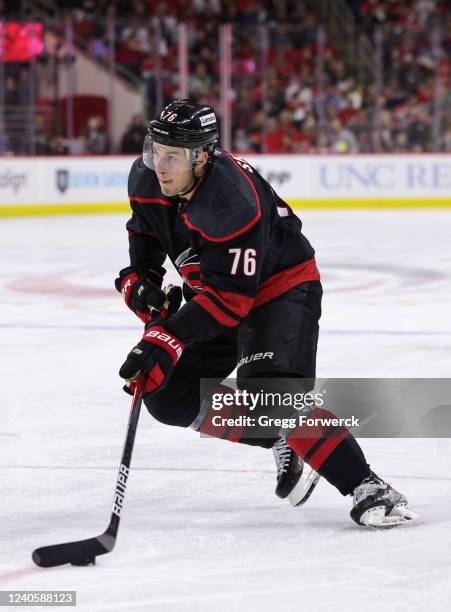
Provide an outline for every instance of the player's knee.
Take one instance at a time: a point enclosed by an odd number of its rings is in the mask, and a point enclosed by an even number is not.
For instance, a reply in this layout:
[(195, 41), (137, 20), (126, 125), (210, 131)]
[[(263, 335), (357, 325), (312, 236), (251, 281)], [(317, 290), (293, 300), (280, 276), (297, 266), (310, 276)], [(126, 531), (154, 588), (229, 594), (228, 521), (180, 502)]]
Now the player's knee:
[[(251, 377), (242, 377), (239, 381), (239, 387), (243, 389), (261, 388), (263, 386), (272, 391), (276, 390), (280, 392), (296, 394), (300, 392), (305, 393), (311, 392), (315, 386), (315, 378), (306, 378), (298, 373), (288, 369), (272, 370), (270, 369), (266, 370), (256, 368)], [(262, 379), (266, 379), (263, 383)]]
[(186, 405), (182, 406), (172, 403), (172, 405), (167, 401), (162, 400), (158, 398), (158, 394), (148, 394), (144, 396), (143, 400), (146, 407), (151, 416), (160, 422), (167, 425), (183, 427), (188, 427), (195, 418), (196, 414), (189, 410)]

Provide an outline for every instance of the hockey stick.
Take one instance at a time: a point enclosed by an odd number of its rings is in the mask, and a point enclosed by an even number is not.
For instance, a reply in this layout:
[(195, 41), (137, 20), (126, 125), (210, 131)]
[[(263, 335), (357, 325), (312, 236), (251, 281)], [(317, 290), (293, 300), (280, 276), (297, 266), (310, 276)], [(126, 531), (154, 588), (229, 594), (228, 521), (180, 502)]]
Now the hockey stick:
[(34, 563), (41, 567), (52, 567), (70, 563), (77, 566), (86, 565), (94, 565), (96, 556), (111, 552), (115, 545), (119, 527), (121, 511), (122, 511), (129, 472), (136, 431), (140, 413), (144, 384), (144, 380), (141, 375), (137, 380), (129, 416), (126, 438), (123, 450), (114, 497), (113, 506), (110, 522), (105, 532), (96, 537), (83, 540), (47, 546), (34, 550), (32, 557)]

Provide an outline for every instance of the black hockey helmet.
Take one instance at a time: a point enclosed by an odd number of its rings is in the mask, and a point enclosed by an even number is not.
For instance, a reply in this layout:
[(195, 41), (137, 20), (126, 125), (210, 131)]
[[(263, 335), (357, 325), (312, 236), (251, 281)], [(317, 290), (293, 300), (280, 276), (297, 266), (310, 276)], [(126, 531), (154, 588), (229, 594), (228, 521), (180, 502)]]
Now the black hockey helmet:
[(195, 103), (188, 99), (174, 100), (162, 110), (158, 118), (150, 122), (148, 132), (154, 142), (166, 145), (194, 149), (200, 148), (205, 151), (211, 156), (218, 141), (218, 128), (216, 115), (212, 107)]

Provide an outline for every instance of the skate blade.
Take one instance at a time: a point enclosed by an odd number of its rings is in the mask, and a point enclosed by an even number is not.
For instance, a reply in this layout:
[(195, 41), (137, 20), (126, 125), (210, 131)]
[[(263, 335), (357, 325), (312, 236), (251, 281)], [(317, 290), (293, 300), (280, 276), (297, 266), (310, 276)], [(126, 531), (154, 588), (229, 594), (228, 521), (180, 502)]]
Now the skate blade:
[(370, 509), (365, 512), (360, 519), (362, 525), (375, 528), (382, 528), (393, 527), (405, 524), (417, 518), (417, 515), (407, 508), (405, 504), (396, 504), (390, 512), (391, 513), (386, 514), (387, 509), (385, 505), (378, 506)]
[(408, 521), (409, 520), (414, 520), (418, 518), (418, 515), (413, 512), (409, 509), (405, 503), (401, 503), (395, 505), (389, 515), (393, 517), (399, 517), (403, 518)]
[(298, 482), (288, 496), (288, 500), (292, 506), (299, 506), (304, 504), (308, 500), (316, 486), (320, 478), (319, 474), (305, 464), (304, 465), (302, 475)]

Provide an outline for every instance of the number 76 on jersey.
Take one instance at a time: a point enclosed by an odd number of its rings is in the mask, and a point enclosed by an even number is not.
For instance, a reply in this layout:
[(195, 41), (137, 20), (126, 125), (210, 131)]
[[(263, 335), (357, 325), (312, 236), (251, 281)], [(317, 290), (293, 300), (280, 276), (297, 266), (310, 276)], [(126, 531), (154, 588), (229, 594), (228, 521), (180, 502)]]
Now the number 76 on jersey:
[(248, 248), (244, 249), (240, 248), (229, 248), (228, 252), (233, 258), (230, 271), (231, 275), (235, 275), (242, 272), (247, 276), (254, 276), (256, 271), (256, 250), (252, 248)]

